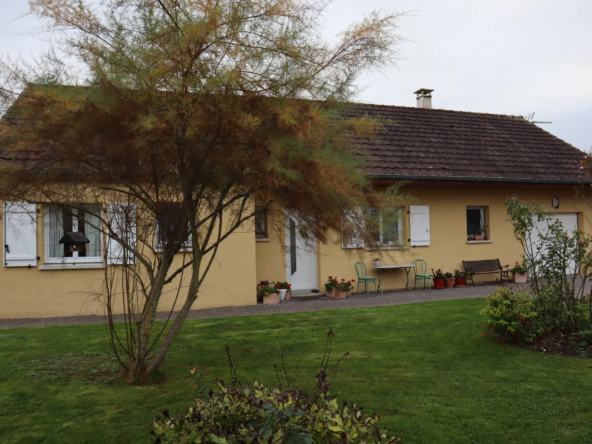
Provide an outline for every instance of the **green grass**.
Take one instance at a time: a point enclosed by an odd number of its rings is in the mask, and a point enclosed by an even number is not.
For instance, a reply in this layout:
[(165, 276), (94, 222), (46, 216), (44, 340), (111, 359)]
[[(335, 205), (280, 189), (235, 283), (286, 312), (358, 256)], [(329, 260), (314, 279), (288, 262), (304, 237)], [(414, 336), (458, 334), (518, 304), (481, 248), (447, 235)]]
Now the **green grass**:
[(114, 366), (109, 357), (105, 326), (83, 326), (0, 330), (0, 438), (1, 443), (105, 443), (150, 442), (149, 427), (154, 416), (167, 406), (174, 414), (182, 411), (192, 402), (193, 394), (187, 388), (189, 362), (193, 361), (210, 383), (217, 377), (229, 379), (229, 372), (224, 346), (228, 344), (242, 380), (256, 379), (272, 385), (277, 384), (272, 364), (280, 362), (280, 354), (284, 353), (290, 377), (299, 386), (310, 387), (323, 350), (328, 328), (334, 331), (334, 357), (349, 351), (337, 374), (331, 377), (333, 392), (342, 401), (354, 400), (371, 412), (383, 414), (382, 425), (403, 436), (406, 443), (511, 443), (592, 442), (592, 361), (543, 355), (513, 347), (492, 344), (491, 339), (481, 335), (479, 310), (485, 302), (481, 299), (452, 301), (360, 309), (267, 316), (188, 321), (175, 343), (163, 368), (164, 378), (153, 386), (128, 386), (116, 379), (110, 382), (108, 373)]

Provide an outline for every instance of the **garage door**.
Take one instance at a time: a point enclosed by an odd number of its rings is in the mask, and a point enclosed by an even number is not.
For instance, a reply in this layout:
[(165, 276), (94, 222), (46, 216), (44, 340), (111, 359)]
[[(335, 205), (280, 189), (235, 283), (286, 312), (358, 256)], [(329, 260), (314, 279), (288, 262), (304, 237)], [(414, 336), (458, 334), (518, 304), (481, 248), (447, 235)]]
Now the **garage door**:
[[(548, 215), (552, 218), (552, 222), (558, 220), (562, 222), (564, 228), (571, 237), (574, 231), (578, 229), (578, 220), (577, 213), (554, 213)], [(548, 231), (548, 224), (547, 220), (542, 222), (536, 222), (536, 231), (540, 234), (546, 234)], [(574, 274), (576, 270), (576, 264), (574, 260), (568, 265), (567, 274)]]

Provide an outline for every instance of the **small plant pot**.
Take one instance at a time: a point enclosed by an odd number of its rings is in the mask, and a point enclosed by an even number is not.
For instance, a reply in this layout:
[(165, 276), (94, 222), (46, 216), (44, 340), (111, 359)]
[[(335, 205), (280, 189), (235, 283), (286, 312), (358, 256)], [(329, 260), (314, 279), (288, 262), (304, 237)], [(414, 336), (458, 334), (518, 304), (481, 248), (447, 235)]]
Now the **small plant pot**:
[(382, 266), (382, 265), (381, 261), (376, 261), (375, 259), (374, 263), (374, 267), (378, 267)]
[(348, 292), (345, 291), (337, 291), (337, 298), (344, 298), (346, 297), (346, 293)]
[(446, 279), (445, 280), (445, 288), (453, 288), (455, 281), (455, 279), (453, 278), (448, 278)]
[(291, 299), (291, 293), (292, 295), (291, 289), (287, 289), (286, 296), (285, 295), (285, 300), (288, 301)]
[(483, 234), (481, 235), (474, 235), (474, 240), (478, 241), (481, 240), (485, 240), (485, 235)]
[(280, 301), (282, 302), (286, 299), (287, 289), (280, 289)]
[(446, 279), (442, 278), (438, 279), (433, 279), (434, 285), (433, 289), (444, 289), (445, 287), (445, 283)]
[(276, 305), (280, 303), (280, 293), (270, 293), (272, 294), (263, 297), (263, 303), (269, 305)]
[(352, 290), (348, 290), (347, 292), (346, 290), (346, 296), (351, 296), (352, 294)]
[(466, 287), (466, 277), (456, 277), (455, 280), (455, 287), (460, 288)]
[(514, 282), (517, 283), (527, 283), (528, 273), (524, 274), (516, 273), (513, 274)]

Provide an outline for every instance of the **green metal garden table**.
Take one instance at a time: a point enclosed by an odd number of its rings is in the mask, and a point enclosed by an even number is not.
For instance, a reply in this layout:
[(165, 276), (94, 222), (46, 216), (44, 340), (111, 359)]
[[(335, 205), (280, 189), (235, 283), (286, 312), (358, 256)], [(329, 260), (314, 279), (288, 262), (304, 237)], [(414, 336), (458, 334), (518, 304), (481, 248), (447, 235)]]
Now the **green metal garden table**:
[(378, 270), (379, 278), (379, 284), (377, 290), (377, 292), (383, 293), (381, 285), (381, 274), (383, 269), (390, 270), (395, 269), (405, 269), (407, 276), (406, 290), (411, 292), (409, 280), (409, 274), (414, 265), (410, 264), (403, 264), (401, 265), (387, 265), (375, 266), (374, 268)]

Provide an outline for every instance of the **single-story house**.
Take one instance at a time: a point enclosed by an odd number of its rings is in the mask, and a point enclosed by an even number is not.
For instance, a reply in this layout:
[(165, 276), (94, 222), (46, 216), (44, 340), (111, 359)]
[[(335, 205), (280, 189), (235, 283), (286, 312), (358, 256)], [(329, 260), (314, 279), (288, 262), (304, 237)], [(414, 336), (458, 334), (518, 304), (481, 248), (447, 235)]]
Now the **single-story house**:
[[(446, 271), (462, 270), (462, 260), (499, 259), (503, 265), (521, 261), (521, 246), (514, 238), (504, 204), (507, 196), (514, 194), (523, 199), (535, 199), (563, 222), (566, 228), (588, 230), (592, 212), (587, 195), (591, 180), (578, 168), (584, 153), (522, 117), (435, 109), (431, 105), (431, 89), (417, 91), (417, 107), (388, 106), (359, 104), (348, 110), (351, 116), (368, 115), (384, 123), (375, 138), (355, 140), (364, 154), (364, 170), (376, 187), (385, 187), (399, 181), (407, 182), (405, 189), (411, 196), (392, 210), (399, 214), (398, 222), (374, 231), (384, 263), (409, 264), (415, 259), (424, 259), (429, 267)], [(0, 318), (48, 317), (103, 313), (103, 306), (98, 298), (108, 264), (101, 252), (107, 242), (98, 236), (89, 243), (84, 258), (64, 257), (56, 241), (62, 236), (68, 221), (52, 209), (4, 202), (2, 214), (3, 262), (0, 272)], [(297, 222), (287, 216), (285, 233), (272, 233), (264, 217), (236, 232), (223, 244), (194, 308), (249, 305), (257, 303), (256, 286), (262, 280), (291, 282), (293, 290), (322, 290), (329, 276), (356, 280), (354, 262), (364, 261), (370, 276), (378, 276), (371, 263), (377, 253), (360, 242), (342, 240), (341, 233), (334, 233), (332, 242), (305, 249), (298, 235)], [(404, 270), (391, 270), (382, 274), (383, 290), (404, 289), (408, 278)], [(219, 284), (230, 277), (241, 285), (221, 290)], [(163, 298), (163, 310), (172, 302), (174, 294)], [(11, 162), (11, 157), (0, 152), (0, 162)], [(474, 280), (493, 280), (495, 275), (483, 275)]]

